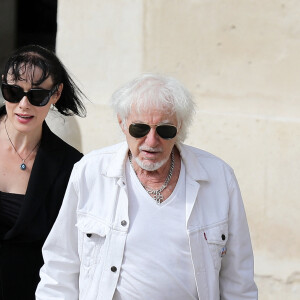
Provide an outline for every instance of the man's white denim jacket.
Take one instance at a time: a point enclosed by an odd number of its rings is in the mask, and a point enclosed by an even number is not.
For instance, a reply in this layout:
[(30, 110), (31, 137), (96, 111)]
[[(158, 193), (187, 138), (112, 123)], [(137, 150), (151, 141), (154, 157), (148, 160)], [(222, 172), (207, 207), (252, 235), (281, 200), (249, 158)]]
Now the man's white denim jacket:
[[(118, 280), (123, 258), (129, 223), (127, 190), (125, 176), (125, 164), (128, 157), (128, 147), (126, 142), (91, 152), (75, 165), (70, 180), (58, 218), (43, 248), (43, 254), (45, 263), (40, 272), (41, 280), (36, 293), (37, 299), (42, 300), (85, 300), (107, 300), (112, 299)], [(253, 277), (253, 256), (247, 221), (238, 185), (232, 169), (223, 161), (204, 151), (180, 143), (176, 144), (186, 169), (186, 229), (189, 240), (199, 300), (230, 300), (257, 299), (257, 290)]]

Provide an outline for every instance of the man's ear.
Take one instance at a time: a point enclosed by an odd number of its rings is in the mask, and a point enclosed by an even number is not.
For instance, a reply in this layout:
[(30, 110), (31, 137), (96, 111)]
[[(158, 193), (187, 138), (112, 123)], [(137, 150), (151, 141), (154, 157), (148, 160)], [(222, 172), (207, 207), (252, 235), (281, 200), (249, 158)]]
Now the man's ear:
[(119, 114), (118, 113), (117, 117), (119, 125), (121, 128), (123, 132), (124, 134), (125, 132), (125, 121), (122, 120)]

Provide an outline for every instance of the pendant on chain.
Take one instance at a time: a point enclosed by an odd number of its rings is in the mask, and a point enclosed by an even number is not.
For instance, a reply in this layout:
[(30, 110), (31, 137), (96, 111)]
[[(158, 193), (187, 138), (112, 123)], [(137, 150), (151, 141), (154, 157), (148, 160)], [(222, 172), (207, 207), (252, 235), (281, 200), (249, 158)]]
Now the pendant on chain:
[(22, 161), (22, 165), (21, 163), (20, 168), (23, 172), (24, 171), (27, 169), (26, 163), (25, 165), (25, 162), (37, 147), (38, 147), (40, 143), (39, 141), (36, 145), (28, 155), (25, 159), (22, 158), (15, 147), (8, 133), (6, 126), (7, 117), (6, 116), (4, 124), (6, 133), (9, 140), (13, 148)]
[(153, 198), (158, 204), (162, 203), (164, 199), (163, 198), (163, 194), (162, 196), (161, 191), (157, 190), (149, 191), (151, 190), (146, 190), (149, 194), (153, 194)]

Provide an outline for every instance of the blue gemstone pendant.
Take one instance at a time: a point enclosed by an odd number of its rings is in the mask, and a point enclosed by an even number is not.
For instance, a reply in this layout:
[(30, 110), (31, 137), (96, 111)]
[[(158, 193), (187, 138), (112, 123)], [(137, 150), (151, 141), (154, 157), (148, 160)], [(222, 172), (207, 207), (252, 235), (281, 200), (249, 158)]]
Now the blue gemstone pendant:
[(20, 169), (24, 171), (25, 169), (26, 171), (26, 165), (27, 164), (23, 163), (20, 165)]

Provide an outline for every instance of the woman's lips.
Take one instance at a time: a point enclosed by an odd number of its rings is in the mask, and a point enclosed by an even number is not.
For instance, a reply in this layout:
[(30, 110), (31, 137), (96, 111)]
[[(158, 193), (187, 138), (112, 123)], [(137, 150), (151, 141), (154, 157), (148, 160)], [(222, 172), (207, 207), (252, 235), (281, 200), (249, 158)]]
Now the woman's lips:
[(33, 117), (34, 116), (23, 114), (16, 114), (18, 121), (24, 124), (24, 123), (28, 123)]

